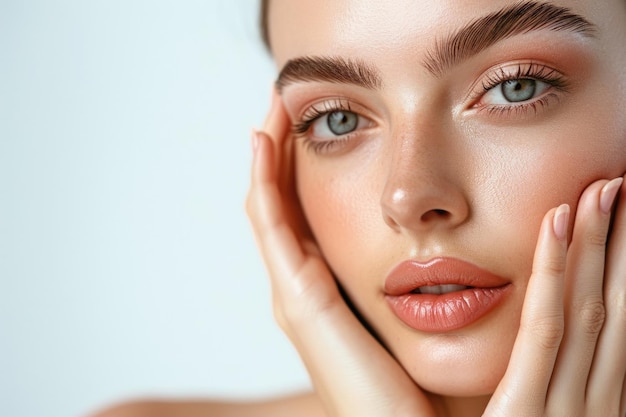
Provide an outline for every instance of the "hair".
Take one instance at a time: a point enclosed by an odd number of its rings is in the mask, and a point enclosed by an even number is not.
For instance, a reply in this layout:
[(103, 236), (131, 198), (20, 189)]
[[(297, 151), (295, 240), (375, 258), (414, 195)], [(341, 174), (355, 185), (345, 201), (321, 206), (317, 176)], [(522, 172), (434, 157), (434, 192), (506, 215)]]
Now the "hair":
[(269, 36), (268, 14), (269, 4), (269, 0), (261, 0), (260, 8), (259, 21), (261, 38), (264, 45), (266, 47), (267, 51), (271, 53), (271, 46)]

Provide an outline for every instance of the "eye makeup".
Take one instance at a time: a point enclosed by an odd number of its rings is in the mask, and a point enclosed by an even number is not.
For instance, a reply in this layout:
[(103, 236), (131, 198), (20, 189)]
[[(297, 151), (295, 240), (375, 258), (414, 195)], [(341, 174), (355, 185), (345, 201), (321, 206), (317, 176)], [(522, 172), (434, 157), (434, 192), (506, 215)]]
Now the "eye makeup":
[[(542, 109), (550, 105), (553, 99), (559, 100), (560, 96), (570, 90), (570, 84), (566, 77), (559, 71), (545, 64), (530, 61), (511, 64), (502, 64), (490, 69), (478, 84), (478, 88), (474, 88), (469, 97), (470, 104), (468, 109), (480, 112), (486, 111), (488, 116), (499, 117), (519, 117), (536, 114)], [(518, 94), (519, 100), (511, 99), (511, 93)]]
[(327, 99), (321, 102), (311, 105), (293, 125), (292, 130), (294, 138), (301, 140), (306, 148), (317, 154), (326, 154), (339, 149), (363, 130), (371, 127), (375, 124), (368, 118), (353, 109), (349, 99), (339, 97)]
[[(520, 60), (507, 59), (500, 62), (475, 77), (461, 82), (469, 85), (458, 99), (453, 99), (469, 117), (476, 117), (487, 123), (516, 125), (516, 122), (527, 121), (542, 114), (545, 110), (556, 107), (571, 90), (572, 83), (564, 71), (559, 70), (557, 64), (534, 59)], [(374, 118), (368, 115), (367, 107), (359, 97), (352, 97), (348, 88), (341, 95), (318, 99), (303, 110), (295, 113), (292, 129), (294, 138), (302, 141), (308, 151), (321, 155), (332, 155), (340, 153), (365, 136), (368, 129), (376, 125)], [(302, 95), (320, 96), (332, 92), (332, 87), (327, 90), (318, 85)], [(462, 91), (447, 84), (443, 84), (441, 91)], [(455, 79), (448, 79), (445, 83), (453, 83)], [(432, 86), (433, 91), (437, 91), (437, 87)]]

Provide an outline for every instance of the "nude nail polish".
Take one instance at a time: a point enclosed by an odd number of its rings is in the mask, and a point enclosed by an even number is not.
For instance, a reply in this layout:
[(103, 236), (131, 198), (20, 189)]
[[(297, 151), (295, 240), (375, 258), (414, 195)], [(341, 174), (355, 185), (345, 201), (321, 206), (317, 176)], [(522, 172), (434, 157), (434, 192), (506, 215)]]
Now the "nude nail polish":
[(558, 207), (554, 214), (553, 221), (553, 227), (554, 233), (557, 239), (562, 240), (566, 239), (567, 235), (567, 231), (569, 220), (570, 207), (566, 204), (562, 204), (562, 205)]
[(602, 190), (600, 194), (600, 199), (599, 206), (601, 211), (606, 214), (610, 213), (617, 194), (623, 182), (623, 178), (619, 177), (612, 180), (605, 185)]

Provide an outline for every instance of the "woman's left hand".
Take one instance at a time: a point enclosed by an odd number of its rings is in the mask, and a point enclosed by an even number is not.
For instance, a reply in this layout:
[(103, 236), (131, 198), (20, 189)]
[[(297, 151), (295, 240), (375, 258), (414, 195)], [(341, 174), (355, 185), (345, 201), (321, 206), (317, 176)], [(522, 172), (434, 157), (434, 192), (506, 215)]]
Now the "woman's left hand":
[[(568, 248), (566, 222), (568, 210), (566, 205), (544, 220), (533, 263), (533, 273), (529, 281), (523, 308), (520, 328), (506, 373), (493, 396), (483, 416), (488, 417), (623, 417), (626, 412), (626, 391), (625, 387), (626, 367), (626, 307), (626, 190), (621, 177), (612, 181), (603, 180), (593, 183), (583, 192), (578, 205), (571, 241)], [(614, 211), (613, 199), (621, 188)]]

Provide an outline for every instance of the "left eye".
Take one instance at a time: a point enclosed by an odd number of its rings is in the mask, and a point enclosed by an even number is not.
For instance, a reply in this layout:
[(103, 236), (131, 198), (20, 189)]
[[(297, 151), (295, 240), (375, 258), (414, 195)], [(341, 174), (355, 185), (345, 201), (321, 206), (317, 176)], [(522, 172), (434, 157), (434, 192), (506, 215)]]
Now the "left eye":
[(369, 126), (369, 121), (365, 118), (351, 111), (338, 110), (336, 111), (331, 111), (320, 117), (314, 122), (312, 132), (313, 136), (320, 138), (325, 138), (341, 136), (352, 132), (360, 128), (364, 128)]
[(518, 79), (513, 79), (501, 82), (487, 91), (481, 101), (487, 104), (494, 104), (498, 105), (516, 103), (527, 101), (537, 97), (547, 90), (551, 86), (548, 83), (533, 79), (527, 78), (522, 78)]

